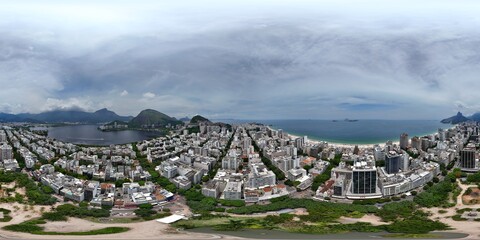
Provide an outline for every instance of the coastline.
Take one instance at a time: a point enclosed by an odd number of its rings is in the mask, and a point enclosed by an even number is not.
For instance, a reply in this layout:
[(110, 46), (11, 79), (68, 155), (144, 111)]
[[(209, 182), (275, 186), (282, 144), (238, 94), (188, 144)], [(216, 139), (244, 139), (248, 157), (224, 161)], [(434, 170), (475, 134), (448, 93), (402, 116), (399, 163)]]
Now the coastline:
[[(309, 136), (308, 141), (309, 142), (315, 144), (327, 143), (329, 147), (340, 148), (353, 148), (356, 146), (363, 149), (368, 148), (373, 148), (377, 145), (383, 147), (386, 145), (386, 142), (382, 143), (361, 144), (346, 143), (334, 142), (320, 140), (314, 139), (310, 139), (310, 137)], [(291, 140), (298, 138), (302, 137), (297, 135), (296, 135), (286, 132)], [(393, 144), (399, 145), (399, 141), (395, 141), (395, 142), (392, 141)]]
[[(355, 143), (335, 142), (326, 140), (322, 140), (311, 137), (307, 135), (303, 135), (308, 137), (308, 142), (315, 144), (326, 143), (330, 146), (336, 148), (353, 148), (357, 146), (362, 149), (374, 148), (377, 145), (381, 147), (385, 147), (387, 141), (392, 141), (392, 144), (397, 145), (401, 144), (400, 143), (398, 139), (397, 141), (388, 140), (384, 142), (368, 143)], [(294, 139), (304, 137), (297, 134), (294, 134), (288, 131), (283, 130), (284, 132), (288, 134), (289, 139), (294, 140)], [(439, 135), (437, 131), (432, 131), (434, 132), (424, 134), (412, 135), (413, 136), (418, 136), (420, 137), (433, 135), (435, 136)], [(448, 130), (453, 128), (457, 125), (449, 125), (449, 127), (448, 128), (444, 128), (444, 130)], [(272, 130), (279, 130), (272, 127), (267, 125), (267, 129), (268, 128)]]

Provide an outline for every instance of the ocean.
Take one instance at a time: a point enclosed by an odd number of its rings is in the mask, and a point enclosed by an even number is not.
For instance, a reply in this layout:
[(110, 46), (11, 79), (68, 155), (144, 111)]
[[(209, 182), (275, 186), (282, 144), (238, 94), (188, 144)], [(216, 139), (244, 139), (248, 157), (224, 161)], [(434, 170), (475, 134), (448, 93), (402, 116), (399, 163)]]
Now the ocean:
[(400, 135), (404, 132), (408, 134), (410, 138), (414, 136), (422, 136), (431, 134), (437, 132), (439, 128), (449, 129), (452, 125), (448, 124), (443, 124), (436, 120), (360, 120), (351, 122), (342, 120), (335, 121), (329, 120), (221, 120), (230, 123), (244, 123), (253, 122), (262, 123), (270, 126), (275, 129), (281, 129), (290, 134), (301, 136), (308, 136), (309, 139), (322, 141), (326, 141), (332, 143), (355, 144), (367, 144), (384, 143), (389, 140), (396, 142), (399, 141)]

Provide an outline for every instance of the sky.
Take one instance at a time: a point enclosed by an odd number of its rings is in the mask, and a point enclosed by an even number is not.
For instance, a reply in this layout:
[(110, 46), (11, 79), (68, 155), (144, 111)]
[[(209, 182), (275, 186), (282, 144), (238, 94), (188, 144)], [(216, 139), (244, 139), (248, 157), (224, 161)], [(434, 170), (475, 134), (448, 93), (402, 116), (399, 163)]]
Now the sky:
[(480, 1), (474, 0), (388, 0), (331, 0), (254, 1), (250, 0), (214, 1), (209, 0), (93, 1), (46, 1), (0, 0), (0, 112), (10, 113), (39, 112), (62, 109), (79, 109), (90, 111), (107, 108), (119, 114), (136, 116), (142, 109), (151, 108), (175, 117), (191, 116), (199, 114), (216, 119), (330, 119), (347, 118), (370, 119), (442, 119), (461, 111), (467, 115), (479, 111), (480, 63)]

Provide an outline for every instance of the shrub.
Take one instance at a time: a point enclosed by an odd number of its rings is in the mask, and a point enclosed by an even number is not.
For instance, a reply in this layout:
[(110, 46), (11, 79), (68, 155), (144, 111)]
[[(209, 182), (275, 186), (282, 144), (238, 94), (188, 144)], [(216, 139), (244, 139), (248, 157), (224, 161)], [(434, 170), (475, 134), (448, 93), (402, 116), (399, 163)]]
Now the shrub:
[(219, 203), (224, 206), (231, 207), (241, 207), (245, 206), (245, 202), (242, 200), (227, 200), (222, 199), (218, 200)]
[(9, 231), (19, 232), (32, 233), (39, 232), (43, 231), (43, 227), (37, 226), (36, 224), (28, 223), (30, 222), (26, 222), (18, 224), (10, 225), (9, 225), (2, 228)]
[(432, 187), (428, 188), (423, 192), (415, 196), (414, 201), (416, 203), (423, 207), (439, 207), (443, 205), (448, 204), (449, 193), (454, 190), (454, 185), (451, 181), (451, 179), (447, 176), (444, 181), (434, 185)]
[(225, 212), (226, 210), (227, 209), (223, 208), (219, 207), (221, 208), (215, 208), (214, 211), (217, 212)]
[(42, 219), (48, 220), (51, 221), (66, 221), (67, 219), (67, 217), (63, 214), (59, 212), (44, 212), (42, 215)]
[(383, 219), (381, 220), (388, 222), (397, 220), (401, 218), (402, 219), (410, 217), (415, 212), (416, 208), (415, 203), (414, 203), (410, 201), (404, 201), (400, 202), (394, 202), (386, 204), (375, 214)]
[(445, 224), (438, 221), (434, 221), (427, 219), (422, 218), (420, 219), (409, 219), (401, 221), (397, 221), (389, 225), (385, 226), (385, 228), (388, 232), (393, 233), (419, 234), (425, 234), (437, 230), (447, 230), (449, 227)]
[(148, 217), (156, 213), (154, 210), (148, 209), (140, 208), (136, 210), (134, 210), (134, 212), (137, 216), (144, 217), (142, 218)]
[(469, 188), (465, 191), (465, 195), (469, 195), (473, 192), (472, 188)]

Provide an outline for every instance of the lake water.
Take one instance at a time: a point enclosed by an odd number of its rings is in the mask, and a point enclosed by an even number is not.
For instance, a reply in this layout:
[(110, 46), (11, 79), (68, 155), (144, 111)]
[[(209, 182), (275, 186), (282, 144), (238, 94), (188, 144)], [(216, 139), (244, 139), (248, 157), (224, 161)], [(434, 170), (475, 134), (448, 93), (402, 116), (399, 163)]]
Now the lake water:
[[(311, 234), (293, 233), (277, 230), (248, 229), (237, 231), (216, 231), (210, 228), (198, 228), (188, 230), (188, 232), (192, 232), (216, 235), (225, 235), (244, 238), (255, 239), (278, 239), (284, 240), (291, 239), (314, 240), (337, 239), (359, 240), (364, 239), (385, 239), (385, 236), (389, 234), (385, 232), (371, 233), (350, 232), (350, 233), (327, 234), (323, 235), (315, 234)], [(439, 237), (436, 239), (460, 239), (464, 238), (468, 236), (467, 234), (447, 232), (433, 232), (431, 233)]]
[(75, 125), (73, 126), (67, 126), (43, 128), (48, 130), (48, 136), (64, 142), (68, 142), (76, 144), (94, 145), (98, 145), (123, 144), (151, 139), (162, 135), (157, 132), (153, 132), (130, 130), (116, 131), (104, 132), (97, 129), (98, 125)]
[(410, 138), (414, 136), (422, 136), (437, 132), (438, 128), (449, 128), (453, 125), (439, 123), (441, 122), (437, 120), (361, 120), (354, 122), (349, 122), (341, 120), (335, 122), (330, 120), (228, 120), (229, 123), (237, 123), (256, 122), (266, 124), (276, 129), (283, 129), (284, 131), (294, 135), (307, 136), (311, 139), (320, 140), (336, 143), (359, 144), (363, 144), (384, 143), (389, 140), (398, 141), (402, 133), (408, 133)]

